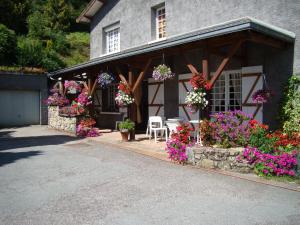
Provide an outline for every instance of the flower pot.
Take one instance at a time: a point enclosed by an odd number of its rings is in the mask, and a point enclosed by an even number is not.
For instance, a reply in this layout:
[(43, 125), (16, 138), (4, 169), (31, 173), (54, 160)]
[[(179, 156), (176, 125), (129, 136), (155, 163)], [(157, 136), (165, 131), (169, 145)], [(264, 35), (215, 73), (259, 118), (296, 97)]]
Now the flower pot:
[(128, 130), (121, 130), (120, 133), (121, 133), (122, 141), (128, 142), (129, 133)]

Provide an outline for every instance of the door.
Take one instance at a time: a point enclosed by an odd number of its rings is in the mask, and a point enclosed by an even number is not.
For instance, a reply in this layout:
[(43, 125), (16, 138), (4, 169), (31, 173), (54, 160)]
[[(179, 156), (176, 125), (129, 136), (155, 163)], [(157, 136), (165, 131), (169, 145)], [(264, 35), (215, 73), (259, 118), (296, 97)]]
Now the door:
[(152, 78), (149, 78), (148, 81), (148, 115), (151, 116), (160, 116), (164, 117), (164, 83), (160, 81), (156, 81)]
[(40, 95), (39, 91), (29, 91), (7, 90), (0, 90), (0, 103), (1, 107), (0, 112), (0, 126), (3, 127), (15, 126), (30, 125), (40, 124)]
[(257, 90), (262, 89), (263, 89), (263, 79), (262, 75), (263, 71), (263, 67), (261, 66), (252, 66), (250, 67), (243, 67), (242, 70), (242, 100), (243, 104), (242, 105), (242, 109), (245, 113), (250, 114), (252, 114), (254, 118), (255, 119), (261, 123), (263, 122), (263, 105), (261, 104), (257, 104), (252, 100), (252, 96)]

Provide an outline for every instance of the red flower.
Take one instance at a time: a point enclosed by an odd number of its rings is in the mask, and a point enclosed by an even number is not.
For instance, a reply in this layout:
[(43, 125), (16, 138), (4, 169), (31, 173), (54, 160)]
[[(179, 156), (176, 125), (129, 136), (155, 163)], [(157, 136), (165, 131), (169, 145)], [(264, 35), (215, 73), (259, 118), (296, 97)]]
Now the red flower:
[(204, 89), (209, 90), (210, 88), (210, 86), (204, 76), (200, 74), (201, 75), (195, 75), (191, 78), (190, 83), (194, 90), (195, 90), (202, 88), (206, 88)]

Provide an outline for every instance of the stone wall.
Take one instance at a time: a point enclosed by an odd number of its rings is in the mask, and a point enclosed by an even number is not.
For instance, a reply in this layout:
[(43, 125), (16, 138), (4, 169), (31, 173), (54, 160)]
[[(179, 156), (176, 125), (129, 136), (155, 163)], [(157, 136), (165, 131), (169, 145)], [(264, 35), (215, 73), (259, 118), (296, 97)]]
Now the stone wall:
[(78, 122), (78, 117), (65, 117), (59, 116), (59, 107), (57, 106), (48, 106), (48, 127), (53, 128), (55, 129), (69, 132), (73, 134), (76, 134), (76, 126)]
[(236, 171), (234, 172), (248, 173), (252, 171), (254, 167), (250, 165), (245, 162), (240, 162), (236, 160), (236, 158), (243, 150), (243, 148), (232, 148), (228, 149), (208, 147), (194, 147), (190, 149), (189, 150), (189, 161), (193, 164), (200, 167), (212, 169), (218, 169)]

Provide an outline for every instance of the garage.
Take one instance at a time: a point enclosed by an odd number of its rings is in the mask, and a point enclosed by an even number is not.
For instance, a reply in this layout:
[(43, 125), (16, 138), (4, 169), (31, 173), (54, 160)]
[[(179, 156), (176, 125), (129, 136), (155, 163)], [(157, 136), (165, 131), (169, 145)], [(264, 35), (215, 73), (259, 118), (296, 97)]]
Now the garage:
[(48, 92), (47, 78), (45, 74), (20, 74), (6, 73), (0, 72), (0, 127), (8, 127), (19, 126), (32, 125), (47, 124), (47, 106), (43, 104), (43, 100), (47, 98)]
[(40, 124), (40, 95), (38, 91), (30, 91), (8, 90), (0, 90), (0, 105), (6, 107), (1, 107), (1, 111), (0, 124), (1, 127), (12, 126), (31, 125)]

